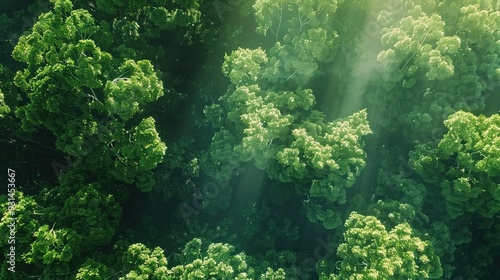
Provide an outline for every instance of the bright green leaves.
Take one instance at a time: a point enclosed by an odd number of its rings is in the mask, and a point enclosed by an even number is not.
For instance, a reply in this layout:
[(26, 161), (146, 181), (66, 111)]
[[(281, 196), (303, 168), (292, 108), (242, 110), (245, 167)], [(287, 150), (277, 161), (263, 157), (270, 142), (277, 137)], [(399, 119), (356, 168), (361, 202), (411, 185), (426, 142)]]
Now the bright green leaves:
[(30, 129), (37, 126), (44, 126), (56, 136), (56, 148), (87, 163), (86, 168), (92, 170), (99, 170), (115, 179), (130, 183), (138, 183), (143, 190), (150, 190), (153, 183), (151, 170), (161, 161), (166, 149), (165, 144), (161, 142), (154, 126), (154, 120), (150, 118), (145, 119), (135, 128), (130, 131), (125, 131), (126, 123), (140, 112), (145, 104), (155, 101), (163, 95), (163, 86), (150, 62), (146, 60), (135, 61), (131, 60), (124, 60), (119, 67), (110, 54), (101, 50), (92, 39), (98, 35), (102, 37), (101, 31), (90, 14), (86, 10), (64, 11), (44, 13), (35, 25), (32, 33), (22, 36), (12, 55), (20, 61), (27, 63), (28, 67), (16, 75), (15, 84), (27, 93), (30, 102), (16, 111), (22, 118), (23, 128)]
[(294, 119), (290, 116), (282, 116), (280, 111), (270, 103), (269, 103), (251, 112), (240, 116), (246, 128), (243, 131), (242, 150), (252, 158), (255, 159), (256, 164), (259, 168), (264, 169), (268, 166), (268, 160), (273, 157), (276, 151), (275, 146), (271, 146), (274, 139), (284, 138), (288, 132), (290, 124)]
[(266, 280), (284, 280), (286, 279), (286, 275), (284, 270), (282, 269), (281, 268), (275, 271), (271, 268), (268, 268), (265, 274), (261, 275), (261, 278), (259, 279)]
[(341, 244), (338, 248), (337, 254), (342, 260), (340, 264), (340, 273), (336, 275), (329, 275), (321, 271), (322, 265), (319, 266), (320, 279), (402, 279), (406, 278), (417, 279), (438, 279), (442, 274), (439, 258), (434, 253), (430, 242), (422, 240), (417, 236), (408, 223), (402, 223), (389, 230), (374, 216), (364, 216), (352, 211), (345, 224), (346, 230), (344, 234), (345, 243)]
[[(52, 12), (43, 14), (35, 25), (31, 34), (22, 36), (13, 53), (13, 57), (28, 64), (28, 68), (21, 72), (18, 72), (15, 78), (16, 85), (26, 92), (31, 102), (19, 109), (23, 115), (23, 125), (34, 124), (43, 124), (57, 136), (63, 136), (66, 124), (83, 112), (89, 112), (88, 104), (86, 98), (90, 98), (91, 103), (98, 100), (92, 89), (102, 86), (103, 67), (109, 67), (111, 62), (111, 56), (103, 52), (90, 40), (77, 38), (75, 32), (71, 33), (69, 29), (83, 28), (81, 25), (86, 25), (89, 29), (96, 28), (92, 20), (88, 20), (90, 16), (85, 10), (72, 11), (68, 17)], [(40, 36), (47, 36), (46, 30), (51, 30), (57, 38)], [(83, 92), (84, 87), (90, 88), (87, 92)], [(78, 22), (80, 18), (88, 21)], [(57, 114), (60, 118), (54, 118)]]
[[(439, 185), (446, 200), (449, 215), (454, 218), (472, 213), (488, 218), (492, 218), (500, 212), (500, 195), (498, 174), (500, 174), (500, 115), (493, 115), (488, 118), (481, 116), (477, 117), (469, 113), (459, 111), (449, 117), (445, 122), (448, 132), (443, 136), (436, 149), (420, 148), (421, 153), (414, 153), (413, 162), (416, 171), (428, 181)], [(448, 169), (434, 167), (449, 163)]]
[(0, 91), (0, 119), (4, 117), (4, 116), (10, 112), (10, 108), (7, 105), (4, 100), (4, 95), (1, 91), (1, 88)]
[[(83, 40), (79, 40), (78, 43), (69, 45), (65, 48), (59, 61), (65, 61), (69, 67), (68, 72), (72, 74), (74, 79), (68, 79), (68, 84), (75, 87), (84, 86), (91, 88), (99, 88), (103, 86), (102, 78), (105, 74), (106, 68), (109, 68), (111, 64), (111, 55), (100, 50), (92, 40), (87, 39)], [(92, 94), (93, 98), (92, 102), (97, 101), (97, 97)]]
[(65, 13), (56, 12), (54, 13), (50, 12), (41, 15), (38, 22), (33, 26), (33, 30), (31, 34), (21, 36), (18, 44), (13, 51), (13, 56), (16, 60), (24, 62), (31, 66), (35, 66), (44, 63), (54, 63), (60, 60), (61, 53), (64, 53), (66, 47), (65, 43), (69, 41), (76, 43), (80, 40), (90, 39), (96, 33), (98, 29), (92, 16), (86, 10), (65, 10)]
[[(16, 252), (19, 256), (18, 262), (24, 265), (28, 264), (39, 269), (43, 268), (43, 273), (50, 278), (66, 277), (70, 274), (69, 269), (72, 262), (81, 259), (82, 254), (93, 251), (100, 246), (109, 244), (114, 235), (121, 217), (121, 208), (112, 195), (107, 193), (105, 189), (99, 183), (86, 184), (82, 175), (73, 170), (62, 175), (60, 184), (50, 189), (45, 189), (40, 192), (40, 203), (20, 192), (16, 192), (17, 205), (16, 210), (16, 225), (17, 229), (16, 244)], [(5, 215), (0, 224), (0, 232), (4, 229)], [(41, 203), (49, 206), (42, 208)]]
[(500, 172), (500, 115), (496, 114), (488, 118), (483, 115), (477, 117), (471, 114), (460, 111), (452, 115), (445, 121), (445, 125), (449, 130), (437, 147), (443, 151), (444, 156), (448, 157), (458, 153), (457, 158), (458, 164), (469, 169), (475, 169), (483, 171), (491, 177), (496, 177)]
[(265, 34), (269, 31), (275, 35), (277, 43), (267, 52), (259, 48), (253, 50), (240, 48), (226, 56), (222, 69), (232, 84), (227, 93), (220, 98), (222, 105), (213, 105), (205, 111), (207, 116), (214, 121), (214, 126), (222, 128), (214, 136), (209, 155), (205, 161), (207, 172), (219, 180), (227, 181), (242, 162), (253, 161), (258, 168), (267, 171), (269, 178), (295, 184), (300, 194), (309, 196), (305, 202), (309, 219), (314, 222), (321, 222), (326, 228), (335, 228), (341, 224), (339, 212), (334, 209), (337, 203), (346, 203), (345, 189), (353, 185), (356, 177), (364, 166), (365, 155), (362, 138), (371, 133), (366, 118), (366, 111), (362, 110), (343, 120), (325, 123), (323, 114), (314, 110), (315, 100), (312, 90), (302, 87), (317, 72), (318, 64), (333, 57), (336, 47), (336, 31), (325, 26), (334, 26), (331, 18), (337, 8), (338, 1), (315, 1), (299, 2), (263, 0), (253, 4), (259, 32)]
[(35, 240), (31, 244), (31, 250), (23, 256), (27, 263), (37, 263), (47, 265), (49, 265), (55, 262), (68, 262), (73, 258), (73, 254), (81, 250), (80, 243), (84, 239), (72, 229), (64, 228), (57, 229), (54, 224), (50, 229), (48, 225), (41, 226), (38, 230), (33, 233)]
[(251, 85), (247, 86), (238, 86), (227, 98), (226, 103), (232, 108), (227, 114), (228, 119), (232, 122), (238, 123), (236, 125), (241, 125), (241, 115), (249, 113), (263, 105), (263, 100), (262, 96), (263, 92), (258, 85)]
[(89, 118), (83, 118), (79, 119), (75, 118), (67, 121), (66, 133), (61, 135), (56, 141), (56, 147), (62, 151), (70, 155), (75, 156), (83, 156), (88, 155), (90, 151), (88, 146), (86, 142), (86, 137), (91, 137), (97, 134), (100, 127), (98, 123)]
[(9, 203), (8, 197), (10, 196), (2, 195), (0, 198), (0, 207), (2, 215), (0, 222), (0, 232), (2, 236), (0, 239), (0, 246), (8, 246), (10, 234), (8, 225), (15, 221), (16, 229), (16, 248), (21, 252), (26, 249), (32, 239), (32, 234), (40, 227), (40, 219), (46, 209), (42, 207), (36, 202), (34, 198), (26, 195), (19, 191), (15, 191), (15, 202), (11, 199)]
[(307, 33), (307, 37), (302, 39), (299, 37), (292, 39), (292, 44), (294, 44), (296, 49), (299, 50), (299, 57), (306, 61), (309, 59), (313, 61), (320, 61), (326, 57), (331, 49), (335, 46), (333, 41), (328, 38), (336, 38), (336, 33), (331, 34), (327, 34), (328, 31), (322, 28), (315, 28), (313, 29), (309, 29)]
[(109, 268), (103, 264), (90, 259), (87, 259), (81, 266), (78, 270), (75, 277), (76, 280), (99, 280), (105, 278), (109, 270)]
[(308, 29), (323, 26), (330, 20), (330, 15), (333, 15), (337, 9), (340, 1), (331, 1), (317, 0), (298, 2), (287, 0), (272, 1), (268, 0), (257, 0), (253, 6), (255, 13), (255, 17), (258, 25), (257, 32), (266, 35), (269, 31), (275, 36), (277, 41), (284, 36), (286, 41), (286, 33), (291, 34), (295, 36)]
[(471, 5), (463, 6), (460, 10), (461, 16), (458, 25), (460, 29), (459, 34), (467, 35), (467, 43), (479, 45), (482, 48), (486, 47), (491, 52), (499, 51), (494, 49), (495, 41), (498, 40), (498, 31), (500, 27), (500, 11), (492, 9), (481, 9), (479, 4)]
[[(310, 166), (309, 172), (296, 172), (299, 170), (294, 170), (289, 174), (285, 173), (283, 178), (287, 178), (294, 177), (298, 179), (302, 178), (306, 175), (319, 178), (333, 174), (349, 177), (350, 170), (361, 170), (364, 164), (363, 160), (359, 161), (358, 158), (363, 158), (365, 153), (358, 145), (360, 137), (372, 133), (366, 121), (366, 111), (363, 110), (349, 117), (345, 120), (339, 120), (322, 126), (312, 122), (305, 122), (303, 126), (292, 131), (292, 134), (294, 139), (289, 148), (286, 148), (277, 153), (278, 161), (286, 167), (301, 166)], [(336, 180), (335, 185), (340, 184), (343, 180)], [(354, 182), (344, 181), (347, 186)], [(350, 158), (346, 161), (342, 156), (346, 156)], [(360, 164), (357, 168), (353, 166)], [(302, 163), (297, 161), (301, 159)]]
[(210, 244), (206, 250), (202, 250), (202, 241), (196, 238), (187, 243), (180, 258), (182, 264), (171, 269), (171, 275), (169, 279), (213, 279), (230, 280), (234, 279), (241, 280), (254, 279), (254, 273), (253, 269), (247, 265), (245, 253), (234, 254), (234, 247), (228, 244), (216, 243)]
[[(256, 20), (259, 24), (256, 32), (266, 35), (268, 30), (274, 25), (276, 30), (277, 31), (271, 30), (271, 32), (275, 33), (280, 31), (281, 23), (282, 18), (285, 7), (286, 0), (273, 1), (266, 0), (256, 1), (253, 6), (255, 13)], [(273, 24), (274, 21), (278, 22)]]
[(310, 189), (302, 192), (313, 198), (306, 201), (311, 221), (324, 223), (326, 227), (333, 228), (341, 224), (338, 213), (331, 209), (335, 203), (345, 203), (345, 189), (353, 185), (356, 178), (364, 166), (365, 153), (362, 149), (362, 137), (372, 133), (366, 120), (367, 116), (365, 110), (356, 113), (346, 119), (325, 123), (322, 114), (316, 111), (309, 112), (316, 101), (310, 89), (299, 89), (295, 91), (265, 91), (255, 84), (248, 86), (238, 86), (222, 98), (227, 108), (227, 124), (232, 130), (224, 128), (214, 136), (210, 153), (210, 172), (215, 172), (214, 177), (227, 181), (231, 178), (231, 174), (241, 162), (254, 161), (257, 167), (267, 171), (270, 178), (298, 184), (310, 184)]
[(99, 28), (95, 22), (94, 18), (85, 10), (77, 10), (71, 12), (71, 16), (70, 16), (65, 20), (65, 24), (64, 26), (65, 30), (70, 37), (74, 37), (81, 40), (85, 40), (90, 38), (92, 36), (97, 33)]
[(296, 82), (299, 86), (303, 85), (312, 77), (318, 66), (317, 62), (324, 62), (332, 59), (338, 46), (337, 41), (337, 33), (334, 29), (333, 17), (340, 1), (332, 1), (316, 0), (299, 2), (286, 0), (275, 1), (263, 0), (257, 0), (253, 6), (257, 23), (257, 32), (266, 35), (273, 35), (277, 43), (270, 50), (270, 64), (264, 77), (272, 83), (287, 81), (291, 79)]
[(150, 20), (152, 26), (157, 26), (161, 29), (172, 29), (176, 27), (186, 27), (194, 24), (200, 21), (201, 15), (200, 11), (197, 10), (198, 3), (194, 1), (193, 5), (185, 5), (187, 3), (182, 3), (184, 6), (176, 9), (171, 10), (167, 10), (166, 8), (161, 6), (157, 7), (146, 6), (144, 9), (146, 11), (148, 20)]
[(118, 69), (118, 73), (120, 73), (120, 77), (115, 78), (111, 81), (107, 81), (104, 89), (104, 93), (106, 97), (105, 102), (105, 107), (110, 113), (118, 115), (125, 121), (129, 120), (134, 115), (140, 111), (140, 105), (154, 101), (163, 95), (163, 87), (162, 83), (158, 78), (150, 62), (145, 60), (138, 61), (137, 63), (132, 60), (126, 60)]
[(50, 0), (50, 2), (54, 3), (54, 10), (55, 12), (60, 14), (65, 13), (69, 13), (72, 9), (73, 6), (70, 0)]
[(327, 228), (336, 228), (341, 222), (339, 213), (334, 210), (337, 203), (342, 204), (346, 203), (346, 189), (353, 185), (357, 177), (364, 166), (365, 153), (362, 149), (361, 137), (371, 133), (366, 118), (366, 111), (362, 110), (343, 120), (339, 120), (323, 125), (319, 125), (312, 122), (305, 122), (302, 127), (292, 131), (294, 139), (289, 148), (285, 148), (277, 153), (276, 159), (282, 168), (278, 178), (285, 182), (297, 182), (305, 179), (310, 182), (310, 188), (306, 193), (308, 198), (305, 202), (309, 220), (322, 223)]
[[(413, 76), (415, 69), (420, 69), (426, 72), (426, 76), (429, 80), (433, 80), (437, 79), (442, 80), (452, 76), (454, 72), (454, 67), (450, 57), (445, 55), (450, 48), (452, 53), (456, 51), (460, 45), (460, 41), (458, 37), (443, 37), (444, 33), (444, 22), (437, 14), (430, 16), (422, 16), (415, 18), (411, 16), (401, 19), (400, 24), (397, 28), (388, 29), (384, 29), (381, 39), (383, 46), (389, 48), (379, 53), (378, 60), (391, 69), (395, 69), (399, 68), (406, 76)], [(447, 42), (449, 46), (445, 45)]]
[(371, 94), (371, 102), (381, 104), (380, 110), (387, 111), (379, 123), (394, 130), (404, 129), (410, 140), (428, 140), (432, 137), (429, 132), (433, 130), (441, 130), (442, 122), (451, 114), (459, 110), (478, 112), (484, 108), (486, 98), (495, 92), (500, 80), (499, 71), (500, 66), (498, 42), (500, 36), (497, 30), (500, 23), (500, 13), (493, 3), (471, 4), (463, 2), (423, 3), (419, 1), (403, 1), (407, 10), (401, 14), (381, 11), (378, 22), (383, 26), (381, 40), (383, 50), (378, 55), (377, 59), (384, 68), (375, 78), (378, 83), (378, 90)]
[(290, 113), (294, 118), (298, 118), (301, 111), (304, 112), (309, 111), (315, 104), (315, 98), (313, 94), (311, 89), (299, 89), (296, 91), (277, 91), (279, 92), (268, 91), (265, 98), (265, 102), (273, 103), (277, 108), (282, 108), (283, 112)]
[(125, 277), (121, 277), (118, 279), (132, 279), (136, 280), (149, 279), (171, 279), (166, 277), (168, 276), (167, 260), (161, 248), (157, 247), (153, 250), (151, 250), (141, 243), (137, 243), (129, 246), (122, 259), (124, 272), (126, 273)]
[(265, 52), (260, 48), (252, 50), (248, 49), (243, 49), (239, 48), (238, 50), (232, 52), (229, 56), (225, 54), (224, 61), (222, 68), (224, 75), (230, 78), (230, 81), (235, 85), (248, 85), (255, 84), (257, 80), (261, 78), (261, 64), (266, 63), (268, 60)]
[(5, 98), (4, 93), (8, 95), (12, 90), (12, 79), (10, 76), (10, 70), (2, 64), (0, 62), (0, 115), (0, 119), (4, 118), (10, 111), (11, 113), (11, 109), (9, 106), (15, 106), (15, 104), (8, 104), (8, 102), (10, 103), (11, 102), (8, 98), (6, 102)]
[(445, 54), (449, 53), (450, 54), (454, 54), (458, 52), (461, 45), (461, 41), (459, 37), (457, 36), (453, 36), (451, 37), (442, 37), (437, 41), (436, 45), (436, 50), (441, 54)]
[(146, 5), (148, 1), (147, 0), (133, 1), (122, 1), (110, 0), (112, 1), (106, 0), (98, 0), (96, 1), (97, 7), (98, 9), (106, 13), (111, 14), (117, 14), (123, 12), (127, 12), (136, 11)]
[(192, 37), (196, 29), (204, 29), (201, 26), (201, 14), (198, 1), (147, 0), (141, 0), (137, 1), (131, 0), (118, 1), (114, 0), (98, 0), (90, 6), (86, 0), (73, 0), (76, 6), (90, 8), (98, 18), (104, 19), (112, 25), (113, 40), (117, 47), (116, 50), (120, 53), (122, 58), (162, 58), (165, 54), (164, 49), (151, 40), (154, 38), (159, 38), (163, 31), (169, 30), (181, 29), (180, 36)]
[(131, 131), (131, 135), (130, 142), (124, 145), (122, 149), (122, 154), (127, 165), (137, 165), (138, 168), (144, 170), (149, 170), (155, 167), (161, 161), (166, 150), (165, 143), (161, 142), (158, 134), (155, 129), (154, 123), (155, 123), (153, 118), (150, 117), (145, 119)]
[(108, 145), (111, 148), (106, 148), (105, 152), (108, 151), (111, 156), (116, 158), (110, 170), (114, 177), (128, 183), (136, 182), (139, 189), (146, 192), (151, 190), (154, 184), (152, 170), (162, 161), (166, 151), (166, 145), (160, 139), (155, 127), (155, 123), (154, 118), (150, 117), (142, 120), (140, 124), (128, 131), (121, 130)]

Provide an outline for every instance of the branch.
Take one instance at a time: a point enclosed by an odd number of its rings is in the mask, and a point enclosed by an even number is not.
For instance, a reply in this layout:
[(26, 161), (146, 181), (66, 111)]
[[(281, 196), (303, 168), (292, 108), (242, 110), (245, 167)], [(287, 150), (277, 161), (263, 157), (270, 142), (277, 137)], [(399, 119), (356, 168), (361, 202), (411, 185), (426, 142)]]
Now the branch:
[(128, 78), (123, 78), (119, 77), (112, 80), (113, 83), (117, 83), (119, 81), (125, 81), (127, 82), (131, 80)]
[(298, 70), (296, 70), (284, 81), (286, 82), (290, 79), (296, 74)]
[(279, 38), (279, 33), (281, 25), (283, 14), (283, 12), (284, 6), (281, 4), (280, 3), (278, 7), (279, 11), (279, 15), (277, 12), (273, 12), (274, 16), (279, 20), (277, 28), (275, 33), (272, 29), (272, 28), (270, 29), (273, 34), (275, 35), (276, 39), (276, 41), (279, 41), (278, 36)]
[(304, 21), (303, 18), (304, 20), (304, 16), (298, 9), (298, 13), (299, 25), (300, 25), (298, 33), (300, 34), (301, 31), (303, 26), (304, 26), (310, 22), (309, 17), (306, 17)]

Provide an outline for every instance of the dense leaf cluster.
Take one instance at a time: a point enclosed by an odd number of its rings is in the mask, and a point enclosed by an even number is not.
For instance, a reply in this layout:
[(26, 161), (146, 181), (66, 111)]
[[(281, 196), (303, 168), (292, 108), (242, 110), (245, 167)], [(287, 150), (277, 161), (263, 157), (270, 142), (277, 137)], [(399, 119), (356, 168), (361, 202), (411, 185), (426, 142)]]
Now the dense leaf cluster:
[(0, 246), (5, 253), (15, 251), (15, 265), (11, 255), (3, 254), (0, 279), (351, 279), (500, 279), (500, 124), (498, 86), (500, 82), (500, 7), (497, 1), (358, 0), (354, 1), (228, 0), (205, 1), (149, 0), (28, 0), (15, 2), (0, 18), (0, 85), (1, 169), (7, 171), (7, 192), (0, 195)]

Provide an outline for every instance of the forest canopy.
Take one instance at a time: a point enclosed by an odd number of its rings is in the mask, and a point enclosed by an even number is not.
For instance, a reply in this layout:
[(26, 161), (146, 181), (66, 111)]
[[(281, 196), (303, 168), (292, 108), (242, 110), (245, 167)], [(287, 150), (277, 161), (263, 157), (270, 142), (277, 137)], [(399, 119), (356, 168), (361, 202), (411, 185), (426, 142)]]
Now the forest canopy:
[(13, 0), (0, 9), (0, 90), (1, 162), (5, 188), (0, 195), (0, 245), (3, 249), (0, 279), (322, 279), (500, 279), (500, 2), (496, 0), (425, 1), (415, 0), (296, 1), (286, 0), (139, 0)]

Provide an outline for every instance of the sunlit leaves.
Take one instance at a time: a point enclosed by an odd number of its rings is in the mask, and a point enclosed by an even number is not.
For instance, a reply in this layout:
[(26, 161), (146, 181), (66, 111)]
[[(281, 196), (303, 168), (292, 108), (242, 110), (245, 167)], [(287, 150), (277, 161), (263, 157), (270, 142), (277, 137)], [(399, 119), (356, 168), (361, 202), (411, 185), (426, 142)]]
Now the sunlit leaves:
[[(77, 117), (81, 111), (88, 112), (86, 95), (94, 101), (98, 99), (90, 89), (87, 93), (83, 93), (83, 87), (96, 88), (102, 86), (103, 68), (110, 66), (111, 56), (101, 51), (92, 40), (79, 38), (75, 32), (70, 32), (66, 29), (76, 28), (76, 24), (80, 29), (84, 25), (91, 29), (96, 28), (88, 12), (82, 10), (74, 11), (67, 17), (56, 13), (50, 12), (42, 15), (36, 24), (32, 33), (22, 36), (19, 43), (14, 50), (13, 55), (17, 60), (27, 63), (29, 67), (18, 73), (15, 78), (16, 85), (26, 92), (31, 102), (17, 110), (24, 112), (23, 123), (43, 124), (57, 136), (61, 137), (64, 133), (64, 127), (70, 121), (74, 121), (71, 117)], [(54, 32), (53, 36), (49, 36), (50, 32)], [(54, 118), (57, 114), (60, 118)], [(44, 111), (50, 113), (45, 115)], [(44, 32), (50, 30), (48, 34)]]
[[(445, 122), (448, 131), (443, 137), (436, 148), (425, 151), (422, 147), (423, 154), (414, 153), (414, 163), (417, 173), (427, 177), (429, 181), (438, 184), (442, 189), (443, 195), (446, 199), (449, 215), (454, 218), (471, 213), (476, 213), (485, 217), (491, 218), (500, 211), (500, 192), (498, 188), (499, 182), (498, 174), (500, 174), (500, 118), (497, 114), (490, 117), (481, 116), (477, 117), (470, 113), (459, 111), (449, 117)], [(431, 168), (437, 164), (448, 162), (448, 170)]]
[(487, 47), (490, 52), (494, 52), (499, 50), (495, 50), (495, 40), (499, 38), (497, 32), (500, 27), (500, 11), (496, 10), (482, 9), (479, 4), (473, 4), (462, 7), (460, 10), (462, 14), (458, 23), (460, 29), (459, 33), (463, 36), (466, 35), (467, 43), (476, 44), (482, 47)]
[(279, 110), (269, 103), (253, 112), (241, 115), (242, 120), (246, 128), (243, 130), (244, 136), (242, 140), (242, 146), (243, 150), (256, 160), (256, 165), (264, 170), (267, 166), (267, 161), (274, 156), (273, 151), (270, 147), (274, 139), (284, 138), (288, 132), (288, 128), (292, 120), (291, 116), (282, 116)]
[[(360, 170), (364, 164), (364, 152), (359, 146), (361, 137), (371, 133), (371, 131), (366, 121), (366, 111), (363, 110), (355, 114), (344, 120), (339, 120), (335, 122), (329, 123), (323, 126), (312, 122), (305, 122), (302, 128), (293, 129), (292, 133), (294, 140), (290, 146), (277, 154), (279, 162), (287, 166), (291, 159), (294, 159), (284, 155), (296, 155), (296, 159), (300, 158), (309, 169), (308, 175), (319, 178), (333, 173), (343, 177), (349, 174), (353, 170)], [(300, 178), (305, 175), (295, 171), (293, 176)], [(344, 185), (348, 185), (353, 182), (347, 181)], [(293, 165), (301, 166), (302, 164), (294, 163)], [(349, 158), (342, 157), (347, 155)]]
[(26, 250), (32, 240), (32, 235), (40, 226), (40, 221), (46, 210), (48, 210), (38, 204), (33, 197), (26, 195), (19, 191), (15, 191), (15, 204), (12, 200), (8, 201), (8, 196), (4, 195), (0, 197), (0, 207), (2, 214), (3, 212), (0, 222), (0, 232), (2, 236), (0, 239), (0, 246), (8, 246), (10, 234), (8, 225), (14, 221), (16, 226), (16, 245), (19, 251)]
[[(283, 1), (275, 2), (257, 1), (254, 6), (260, 30), (265, 33), (268, 28), (275, 34), (278, 40), (268, 54), (260, 48), (253, 50), (239, 49), (226, 56), (222, 72), (229, 77), (233, 85), (221, 99), (222, 105), (211, 107), (204, 112), (213, 119), (212, 113), (217, 111), (219, 115), (214, 126), (223, 126), (213, 139), (210, 154), (207, 161), (211, 173), (217, 178), (227, 180), (231, 179), (231, 174), (242, 162), (253, 161), (257, 167), (267, 172), (270, 178), (299, 185), (308, 184), (311, 188), (302, 188), (301, 194), (308, 194), (313, 198), (305, 201), (309, 219), (314, 222), (322, 222), (328, 229), (340, 225), (340, 215), (331, 208), (337, 203), (345, 203), (345, 189), (353, 185), (356, 177), (364, 166), (365, 153), (362, 149), (363, 145), (362, 137), (371, 133), (366, 118), (366, 111), (362, 110), (345, 119), (327, 123), (319, 111), (312, 110), (315, 103), (315, 98), (311, 89), (305, 89), (299, 86), (304, 85), (317, 70), (319, 61), (323, 61), (334, 52), (336, 32), (320, 25), (329, 21), (329, 12), (335, 12), (337, 3), (313, 1), (303, 6)], [(281, 41), (279, 34), (281, 25), (273, 25), (273, 20), (269, 21), (265, 16), (282, 18), (282, 14), (296, 10), (299, 12), (288, 19), (289, 25)], [(299, 87), (287, 91), (285, 84), (291, 79)], [(227, 114), (226, 121), (221, 114)]]
[(153, 250), (151, 250), (141, 243), (138, 243), (130, 245), (124, 254), (122, 260), (124, 268), (125, 276), (118, 279), (133, 279), (137, 280), (144, 279), (167, 279), (168, 271), (167, 264), (167, 260), (161, 248), (157, 247)]
[(138, 126), (134, 128), (134, 132), (132, 136), (132, 141), (137, 148), (137, 153), (139, 149), (148, 156), (145, 157), (141, 155), (139, 162), (139, 165), (144, 169), (151, 169), (155, 167), (162, 159), (165, 153), (166, 147), (164, 143), (160, 141), (159, 135), (156, 131), (153, 118), (150, 117), (143, 120)]
[(273, 83), (291, 80), (296, 81), (298, 85), (303, 85), (311, 78), (318, 67), (317, 63), (332, 59), (337, 47), (337, 35), (332, 19), (341, 1), (328, 1), (318, 0), (297, 2), (286, 0), (275, 1), (263, 0), (257, 0), (253, 6), (257, 23), (257, 32), (266, 35), (272, 35), (276, 41), (275, 46), (269, 51), (270, 63), (270, 69), (266, 70), (265, 78)]
[[(401, 19), (400, 24), (397, 28), (387, 29), (383, 30), (381, 40), (383, 45), (390, 48), (379, 53), (378, 59), (388, 67), (393, 68), (397, 68), (402, 67), (403, 71), (407, 72), (411, 67), (412, 60), (417, 63), (419, 69), (429, 69), (426, 75), (430, 80), (447, 78), (453, 75), (453, 65), (451, 59), (445, 55), (448, 48), (456, 52), (460, 43), (458, 37), (451, 38), (447, 37), (443, 37), (444, 33), (444, 21), (437, 15), (435, 14), (429, 17), (423, 16), (416, 18), (411, 16)], [(443, 52), (436, 50), (436, 44)], [(450, 44), (450, 47), (444, 45), (445, 42)]]
[(117, 70), (121, 75), (106, 83), (104, 93), (106, 97), (105, 102), (105, 106), (110, 113), (119, 115), (123, 120), (127, 121), (134, 115), (140, 111), (140, 105), (154, 101), (163, 95), (163, 85), (156, 75), (150, 61), (143, 60), (136, 62), (132, 60), (126, 60)]
[(154, 183), (154, 180), (143, 180), (146, 178), (152, 178), (151, 170), (161, 162), (166, 151), (166, 145), (160, 139), (155, 127), (155, 123), (154, 118), (150, 117), (141, 121), (141, 123), (128, 132), (128, 138), (120, 139), (117, 148), (120, 154), (116, 153), (117, 160), (114, 166), (113, 173), (116, 177), (128, 182), (133, 182), (135, 178), (143, 178), (138, 180), (144, 184), (138, 184), (139, 188), (144, 191), (150, 191)]
[[(401, 129), (400, 124), (408, 137), (427, 141), (431, 137), (428, 132), (442, 125), (442, 121), (454, 112), (459, 110), (478, 112), (484, 108), (486, 98), (495, 91), (500, 81), (499, 70), (500, 64), (498, 42), (500, 38), (497, 30), (500, 23), (500, 14), (497, 7), (490, 1), (466, 1), (444, 2), (440, 3), (415, 1), (401, 1), (407, 10), (400, 13), (381, 11), (378, 22), (383, 26), (381, 37), (382, 48), (377, 58), (385, 68), (376, 79), (379, 83), (377, 92), (371, 95), (372, 102), (382, 105), (381, 109), (387, 112), (381, 120), (381, 124), (392, 129)], [(423, 119), (425, 113), (429, 114)]]
[(171, 269), (171, 275), (169, 279), (218, 279), (225, 280), (236, 279), (241, 280), (254, 279), (254, 273), (253, 268), (249, 267), (246, 262), (246, 257), (244, 253), (234, 254), (234, 247), (228, 244), (216, 243), (210, 244), (206, 250), (202, 250), (202, 241), (196, 238), (187, 243), (180, 258), (182, 260), (182, 264)]
[[(161, 160), (165, 152), (165, 145), (160, 141), (152, 118), (144, 119), (137, 127), (130, 131), (125, 131), (125, 123), (142, 111), (144, 105), (157, 100), (163, 93), (163, 86), (150, 62), (146, 60), (125, 60), (120, 64), (119, 60), (113, 60), (112, 56), (98, 47), (94, 40), (104, 36), (107, 30), (99, 28), (88, 10), (71, 10), (71, 5), (67, 8), (64, 1), (57, 1), (59, 9), (41, 15), (32, 32), (22, 36), (13, 53), (14, 58), (27, 64), (27, 68), (18, 72), (15, 78), (16, 85), (26, 92), (30, 102), (16, 110), (25, 128), (30, 130), (37, 126), (43, 126), (53, 133), (56, 138), (56, 147), (68, 155), (77, 157), (79, 162), (86, 159), (86, 168), (90, 170), (99, 170), (103, 174), (128, 183), (138, 183), (143, 190), (150, 190), (153, 184), (151, 171)], [(125, 158), (130, 155), (130, 159)]]
[(328, 275), (320, 270), (320, 279), (397, 279), (401, 278), (424, 279), (436, 279), (442, 276), (442, 271), (438, 257), (434, 255), (430, 242), (420, 239), (414, 232), (408, 223), (401, 223), (389, 230), (374, 216), (364, 216), (352, 211), (345, 224), (347, 230), (344, 234), (345, 242), (338, 247), (337, 255), (342, 259), (340, 266), (340, 273), (336, 275)]
[(73, 257), (73, 253), (80, 251), (80, 242), (82, 241), (82, 237), (73, 230), (68, 228), (56, 228), (55, 224), (51, 227), (45, 224), (33, 233), (35, 239), (31, 244), (31, 250), (22, 257), (28, 263), (37, 263), (47, 265), (57, 262), (69, 262)]
[(103, 264), (90, 259), (87, 259), (81, 266), (76, 273), (75, 279), (80, 280), (97, 280), (102, 279), (106, 276), (109, 269), (106, 265)]
[(0, 119), (4, 117), (4, 116), (10, 112), (10, 108), (9, 108), (6, 103), (5, 105), (4, 96), (0, 88)]
[(54, 3), (54, 8), (55, 12), (60, 13), (67, 13), (70, 11), (71, 11), (73, 5), (72, 4), (70, 0), (50, 0), (50, 2)]
[(247, 49), (243, 49), (239, 48), (238, 50), (232, 52), (229, 56), (225, 54), (224, 63), (222, 67), (224, 75), (228, 76), (233, 84), (238, 85), (248, 85), (255, 84), (261, 76), (261, 64), (266, 63), (268, 60), (266, 54), (263, 50), (259, 48), (254, 50)]

